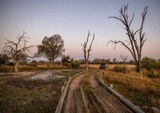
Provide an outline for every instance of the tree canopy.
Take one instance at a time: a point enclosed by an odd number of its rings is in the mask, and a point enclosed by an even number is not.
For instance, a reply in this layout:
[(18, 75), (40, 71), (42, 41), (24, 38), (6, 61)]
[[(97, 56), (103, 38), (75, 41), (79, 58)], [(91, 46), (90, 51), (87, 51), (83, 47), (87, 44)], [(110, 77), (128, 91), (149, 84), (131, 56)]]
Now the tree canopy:
[(61, 36), (57, 34), (55, 35), (54, 35), (50, 37), (45, 36), (42, 41), (42, 44), (37, 46), (38, 48), (38, 54), (44, 55), (48, 60), (52, 61), (52, 64), (56, 58), (62, 56), (62, 53), (65, 51), (64, 46), (64, 42), (61, 37)]

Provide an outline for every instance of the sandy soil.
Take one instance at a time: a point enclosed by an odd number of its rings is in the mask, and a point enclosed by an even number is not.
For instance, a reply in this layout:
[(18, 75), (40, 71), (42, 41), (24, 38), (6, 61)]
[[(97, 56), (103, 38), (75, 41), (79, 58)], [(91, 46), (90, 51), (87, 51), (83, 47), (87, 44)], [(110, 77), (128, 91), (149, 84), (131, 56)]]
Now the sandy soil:
[[(83, 75), (80, 75), (74, 79), (70, 85), (67, 97), (66, 104), (64, 112), (66, 113), (70, 113), (74, 111), (74, 108), (76, 104), (74, 98), (76, 98), (77, 96), (76, 92), (75, 94), (76, 88), (77, 90), (80, 86), (80, 82), (82, 79), (86, 74), (81, 74)], [(82, 113), (80, 109), (78, 109), (78, 113)], [(77, 101), (80, 101), (78, 97), (77, 99)], [(78, 105), (77, 108), (79, 108)]]

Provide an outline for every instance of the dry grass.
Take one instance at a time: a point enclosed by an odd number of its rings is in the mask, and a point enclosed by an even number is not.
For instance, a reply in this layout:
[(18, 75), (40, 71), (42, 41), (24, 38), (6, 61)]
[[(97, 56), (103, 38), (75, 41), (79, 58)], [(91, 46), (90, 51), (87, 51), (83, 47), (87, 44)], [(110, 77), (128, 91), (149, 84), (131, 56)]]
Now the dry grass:
[(103, 80), (104, 78), (105, 83), (109, 84), (113, 84), (114, 88), (114, 90), (118, 91), (119, 93), (131, 101), (135, 104), (139, 106), (144, 110), (146, 110), (146, 112), (149, 112), (149, 110), (144, 109), (144, 106), (148, 106), (149, 107), (153, 106), (158, 107), (157, 101), (160, 99), (160, 79), (158, 78), (149, 78), (144, 76), (144, 73), (136, 73), (135, 71), (131, 70), (124, 74), (125, 73), (118, 73), (108, 70), (103, 71), (104, 75), (103, 76)]
[[(109, 69), (113, 69), (113, 67), (117, 65), (120, 66), (124, 66), (124, 64), (106, 64), (107, 68)], [(89, 68), (92, 68), (99, 69), (100, 64), (89, 64)], [(125, 66), (129, 69), (134, 69), (135, 67), (135, 65), (131, 64), (126, 64)], [(81, 67), (85, 67), (85, 64), (81, 64)]]

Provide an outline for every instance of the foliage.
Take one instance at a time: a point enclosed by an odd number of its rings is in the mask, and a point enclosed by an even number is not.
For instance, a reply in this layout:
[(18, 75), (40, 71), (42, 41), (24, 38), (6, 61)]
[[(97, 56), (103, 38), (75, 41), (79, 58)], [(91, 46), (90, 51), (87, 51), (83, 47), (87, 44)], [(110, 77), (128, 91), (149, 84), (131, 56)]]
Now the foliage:
[(80, 62), (78, 61), (75, 61), (71, 62), (71, 67), (74, 68), (79, 68), (80, 66)]
[(44, 39), (42, 41), (42, 45), (38, 45), (38, 54), (41, 54), (45, 56), (46, 58), (47, 56), (47, 59), (52, 61), (52, 64), (56, 58), (61, 56), (64, 51), (65, 51), (64, 46), (64, 42), (61, 37), (61, 36), (57, 34), (50, 37), (46, 37), (48, 36), (44, 37)]
[(8, 61), (9, 63), (10, 58), (7, 54), (0, 54), (0, 65), (7, 65)]
[(109, 63), (110, 63), (110, 59), (102, 59), (96, 58), (91, 62), (94, 64)]
[(32, 60), (31, 64), (30, 62), (29, 65), (30, 66), (35, 66), (36, 67), (38, 63), (37, 62), (36, 60)]
[(68, 62), (63, 62), (63, 66), (70, 66), (70, 63)]
[(70, 63), (70, 59), (71, 59), (69, 55), (65, 56), (66, 55), (63, 55), (61, 61), (64, 66), (69, 66), (65, 64)]
[(80, 62), (76, 60), (75, 60), (72, 58), (71, 60), (70, 56), (65, 56), (65, 54), (62, 58), (61, 63), (62, 61), (63, 66), (67, 66), (73, 68), (79, 68), (80, 66)]
[(117, 66), (114, 66), (112, 70), (115, 72), (121, 72), (126, 73), (127, 69), (127, 67), (125, 66), (121, 66), (115, 65)]
[(134, 64), (135, 62), (132, 60), (131, 59), (128, 63), (130, 64)]
[(160, 62), (159, 62), (152, 58), (146, 57), (144, 57), (141, 62), (142, 62), (142, 68), (144, 68), (148, 70), (157, 69), (157, 70), (160, 69)]

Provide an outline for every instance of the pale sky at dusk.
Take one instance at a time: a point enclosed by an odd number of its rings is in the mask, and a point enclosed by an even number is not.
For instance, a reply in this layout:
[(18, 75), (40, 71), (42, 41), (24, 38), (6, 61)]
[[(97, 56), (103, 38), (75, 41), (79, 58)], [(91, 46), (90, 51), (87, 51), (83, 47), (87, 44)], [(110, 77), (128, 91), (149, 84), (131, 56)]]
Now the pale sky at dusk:
[[(107, 42), (112, 39), (113, 40), (127, 40), (126, 32), (123, 25), (117, 20), (107, 18), (110, 16), (119, 16), (119, 10), (122, 5), (129, 5), (128, 9), (128, 13), (131, 16), (135, 11), (135, 16), (132, 27), (135, 30), (139, 28), (141, 20), (141, 14), (145, 6), (149, 6), (148, 13), (145, 21), (144, 28), (146, 35), (147, 40), (145, 44), (143, 49), (142, 56), (148, 56), (156, 59), (160, 58), (160, 0), (0, 0), (0, 52), (2, 52), (2, 48), (4, 47), (5, 39), (7, 39), (15, 41), (16, 37), (24, 31), (28, 34), (25, 35), (31, 39), (28, 45), (37, 45), (41, 44), (42, 39), (46, 36), (50, 36), (56, 34), (60, 34), (64, 42), (66, 51), (64, 55), (69, 55), (73, 58), (78, 59), (83, 59), (83, 53), (81, 44), (86, 40), (88, 30), (90, 30), (92, 34), (95, 33), (95, 39), (93, 43), (93, 47), (91, 53), (91, 59), (98, 58), (110, 58), (111, 60), (114, 58), (120, 59), (120, 54), (128, 56), (130, 60), (132, 58), (128, 50), (126, 50), (122, 45), (117, 45), (117, 47), (114, 51), (114, 45), (110, 44), (107, 48)], [(37, 52), (36, 47), (30, 50), (33, 53)], [(90, 40), (91, 40), (92, 36), (91, 34)]]

